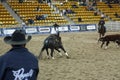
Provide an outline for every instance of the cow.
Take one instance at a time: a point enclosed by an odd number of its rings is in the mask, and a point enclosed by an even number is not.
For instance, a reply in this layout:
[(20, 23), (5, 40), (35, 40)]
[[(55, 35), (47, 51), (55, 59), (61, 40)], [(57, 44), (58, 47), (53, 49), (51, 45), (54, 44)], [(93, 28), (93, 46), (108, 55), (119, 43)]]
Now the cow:
[[(61, 54), (59, 49), (63, 50), (67, 58), (69, 58), (69, 57), (66, 51), (63, 46), (60, 35), (58, 34), (52, 34), (48, 36), (44, 41), (43, 46), (38, 57), (40, 60), (42, 57), (42, 53), (45, 49), (46, 50), (48, 58), (51, 56), (52, 59), (54, 59), (53, 53), (55, 49), (56, 50), (57, 50), (62, 57), (62, 54)], [(49, 57), (49, 53), (48, 49), (52, 50), (51, 51), (50, 55)]]
[(102, 42), (101, 47), (101, 49), (106, 42), (106, 46), (105, 48), (106, 50), (108, 46), (111, 41), (117, 43), (119, 47), (120, 43), (120, 34), (115, 34), (111, 35), (107, 35), (103, 37), (99, 38), (99, 40), (97, 40)]

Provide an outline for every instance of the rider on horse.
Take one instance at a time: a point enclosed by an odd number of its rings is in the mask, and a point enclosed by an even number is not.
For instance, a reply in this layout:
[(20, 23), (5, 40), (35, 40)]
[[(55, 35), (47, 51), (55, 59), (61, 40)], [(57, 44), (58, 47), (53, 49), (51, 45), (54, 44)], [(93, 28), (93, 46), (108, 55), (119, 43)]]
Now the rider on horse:
[(51, 31), (51, 34), (58, 34), (59, 36), (59, 26), (55, 21), (55, 25), (54, 23), (53, 27)]
[(104, 18), (101, 18), (98, 24), (98, 29), (99, 37), (104, 36), (106, 32), (106, 27), (104, 25), (105, 23)]
[(103, 26), (105, 29), (105, 33), (106, 31), (106, 29), (104, 25), (105, 23), (104, 18), (101, 18), (98, 24), (98, 31), (100, 34), (100, 30)]

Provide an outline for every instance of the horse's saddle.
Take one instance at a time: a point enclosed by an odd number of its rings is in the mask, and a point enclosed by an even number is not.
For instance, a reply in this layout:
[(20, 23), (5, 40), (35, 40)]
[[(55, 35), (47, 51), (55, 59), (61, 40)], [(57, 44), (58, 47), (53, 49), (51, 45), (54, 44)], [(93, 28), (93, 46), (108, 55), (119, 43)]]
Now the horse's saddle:
[(61, 42), (59, 38), (55, 36), (51, 36), (47, 38), (46, 37), (45, 43), (50, 43), (59, 44)]

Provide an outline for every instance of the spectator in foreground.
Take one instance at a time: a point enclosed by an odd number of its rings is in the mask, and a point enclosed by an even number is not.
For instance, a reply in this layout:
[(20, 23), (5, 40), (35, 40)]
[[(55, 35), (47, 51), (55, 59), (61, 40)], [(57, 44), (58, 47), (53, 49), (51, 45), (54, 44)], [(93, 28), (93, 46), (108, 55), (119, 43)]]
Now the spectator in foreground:
[(21, 30), (17, 30), (11, 35), (13, 36), (7, 36), (4, 38), (4, 42), (11, 45), (12, 48), (6, 53), (4, 55), (0, 56), (0, 80), (37, 80), (37, 77), (39, 72), (38, 61), (36, 57), (30, 52), (28, 50), (25, 46), (26, 46), (26, 42), (27, 43), (31, 40), (31, 36), (27, 36), (29, 37), (26, 39), (25, 38), (25, 33)]

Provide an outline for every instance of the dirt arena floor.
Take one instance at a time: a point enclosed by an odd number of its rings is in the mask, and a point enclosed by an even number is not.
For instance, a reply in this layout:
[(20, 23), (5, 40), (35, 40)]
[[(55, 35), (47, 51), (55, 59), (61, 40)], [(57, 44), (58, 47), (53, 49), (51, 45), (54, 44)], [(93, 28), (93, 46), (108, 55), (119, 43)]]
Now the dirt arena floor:
[[(61, 53), (63, 53), (63, 57), (60, 57), (60, 56), (56, 50), (54, 55), (55, 57), (55, 59), (54, 60), (50, 59), (47, 59), (46, 52), (43, 52), (43, 59), (41, 60), (39, 60), (39, 64), (40, 70), (39, 75), (37, 80), (120, 80), (120, 47), (118, 48), (117, 48), (115, 43), (111, 43), (106, 51), (104, 48), (100, 48), (101, 43), (98, 43), (97, 41), (98, 37), (98, 33), (96, 32), (75, 32), (73, 33), (62, 33), (61, 35), (63, 44), (70, 57), (70, 59), (66, 59), (66, 58), (64, 54), (61, 50)], [(49, 35), (35, 35), (31, 38), (33, 39), (28, 43), (26, 47), (35, 55), (38, 56), (41, 48), (42, 48), (44, 39)], [(0, 55), (4, 54), (7, 51), (11, 48), (10, 45), (8, 45), (3, 42), (3, 38), (1, 36), (0, 41)], [(107, 32), (107, 34), (115, 34), (120, 32)], [(32, 65), (31, 63), (30, 65)]]

